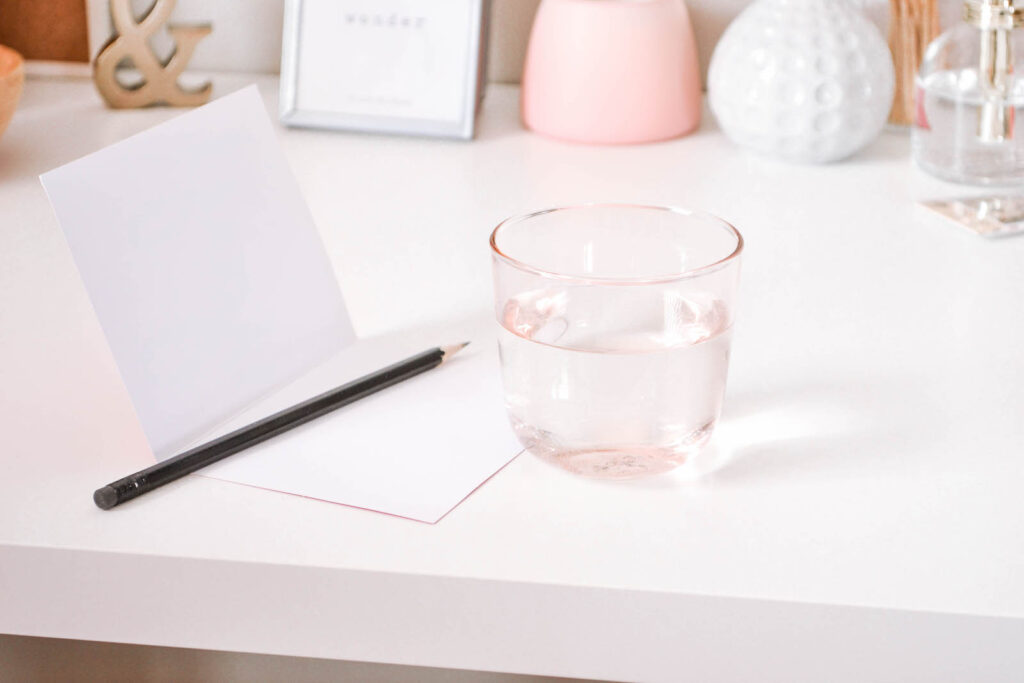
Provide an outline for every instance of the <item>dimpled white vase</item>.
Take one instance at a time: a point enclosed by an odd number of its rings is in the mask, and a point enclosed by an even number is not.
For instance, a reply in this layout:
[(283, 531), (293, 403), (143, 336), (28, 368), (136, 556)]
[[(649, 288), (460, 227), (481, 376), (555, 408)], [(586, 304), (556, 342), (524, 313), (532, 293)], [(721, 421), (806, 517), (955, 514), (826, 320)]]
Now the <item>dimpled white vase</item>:
[(723, 131), (736, 143), (766, 154), (798, 162), (823, 163), (846, 158), (873, 140), (885, 124), (893, 99), (894, 75), (891, 54), (877, 27), (864, 17), (851, 0), (757, 0), (736, 18), (726, 30), (713, 53), (708, 76), (709, 104)]

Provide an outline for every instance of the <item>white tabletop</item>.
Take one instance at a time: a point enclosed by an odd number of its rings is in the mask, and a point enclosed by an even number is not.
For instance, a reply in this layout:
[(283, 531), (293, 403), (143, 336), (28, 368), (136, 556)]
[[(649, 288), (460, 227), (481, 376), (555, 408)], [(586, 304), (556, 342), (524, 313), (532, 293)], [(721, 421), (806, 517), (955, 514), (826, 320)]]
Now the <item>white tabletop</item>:
[[(107, 513), (93, 507), (92, 489), (151, 463), (146, 443), (36, 175), (176, 115), (171, 109), (111, 112), (88, 81), (31, 81), (0, 150), (0, 632), (398, 663), (617, 679), (692, 680), (1018, 680), (1024, 665), (1024, 237), (989, 241), (928, 218), (913, 201), (980, 192), (934, 181), (910, 165), (906, 134), (890, 131), (847, 163), (798, 167), (750, 155), (725, 141), (709, 116), (695, 135), (662, 144), (616, 148), (573, 146), (524, 132), (517, 120), (517, 90), (503, 85), (489, 89), (477, 139), (470, 143), (281, 129), (279, 135), (328, 248), (360, 336), (484, 315), (491, 298), (487, 235), (501, 218), (537, 208), (591, 201), (622, 200), (698, 207), (728, 218), (746, 237), (741, 298), (725, 412), (713, 445), (692, 471), (629, 483), (602, 483), (561, 473), (526, 455), (516, 459), (435, 526), (194, 476)], [(276, 110), (276, 79), (258, 77), (269, 110)], [(227, 76), (216, 82), (221, 95), (255, 79)]]

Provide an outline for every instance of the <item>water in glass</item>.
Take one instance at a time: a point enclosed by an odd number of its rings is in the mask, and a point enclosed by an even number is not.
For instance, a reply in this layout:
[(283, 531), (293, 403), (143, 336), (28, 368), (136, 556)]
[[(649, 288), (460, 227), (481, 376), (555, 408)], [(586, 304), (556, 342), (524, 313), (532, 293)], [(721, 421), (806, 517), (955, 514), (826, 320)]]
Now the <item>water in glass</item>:
[(720, 411), (729, 356), (730, 317), (726, 303), (705, 294), (653, 288), (639, 301), (634, 287), (620, 297), (586, 288), (565, 287), (530, 291), (516, 295), (504, 304), (499, 335), (507, 410), (518, 439), (535, 454), (579, 474), (610, 478), (623, 478), (672, 470), (707, 443)]

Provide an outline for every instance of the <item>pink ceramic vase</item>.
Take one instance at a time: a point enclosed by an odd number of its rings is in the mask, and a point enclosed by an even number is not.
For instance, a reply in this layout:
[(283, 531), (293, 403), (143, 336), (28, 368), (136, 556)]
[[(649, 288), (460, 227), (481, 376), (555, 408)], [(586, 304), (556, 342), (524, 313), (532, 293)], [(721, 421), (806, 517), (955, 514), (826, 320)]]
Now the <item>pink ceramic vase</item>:
[(701, 90), (695, 40), (684, 0), (543, 0), (535, 17), (524, 68), (521, 105), (524, 124), (538, 133), (569, 141), (597, 144), (624, 144), (657, 141), (684, 135), (698, 126), (701, 108)]

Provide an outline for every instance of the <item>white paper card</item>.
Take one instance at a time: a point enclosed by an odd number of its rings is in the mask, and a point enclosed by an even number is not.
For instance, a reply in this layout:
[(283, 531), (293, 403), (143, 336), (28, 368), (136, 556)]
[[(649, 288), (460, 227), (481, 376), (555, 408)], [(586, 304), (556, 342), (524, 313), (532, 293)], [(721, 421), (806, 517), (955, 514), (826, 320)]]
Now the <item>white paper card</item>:
[(153, 451), (161, 460), (329, 357), (355, 338), (330, 262), (297, 185), (289, 169), (259, 95), (254, 85), (43, 175), (42, 180)]
[(436, 522), (521, 451), (509, 427), (502, 399), (498, 360), (493, 333), (477, 332), (467, 336), (450, 329), (443, 336), (399, 335), (360, 341), (340, 352), (338, 356), (224, 426), (215, 436), (225, 433), (418, 352), (443, 343), (471, 339), (473, 343), (443, 365), (348, 406), (202, 470), (203, 475), (350, 505), (431, 523)]
[(435, 523), (520, 451), (505, 420), (491, 320), (445, 327), (444, 333), (421, 331), (356, 342), (333, 271), (255, 88), (249, 88), (44, 175), (43, 181), (152, 448), (161, 459), (235, 429), (428, 348), (469, 339), (476, 342), (449, 363), (362, 400), (203, 470), (204, 475)]

